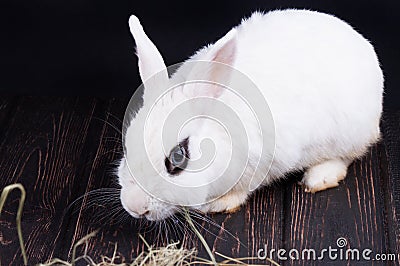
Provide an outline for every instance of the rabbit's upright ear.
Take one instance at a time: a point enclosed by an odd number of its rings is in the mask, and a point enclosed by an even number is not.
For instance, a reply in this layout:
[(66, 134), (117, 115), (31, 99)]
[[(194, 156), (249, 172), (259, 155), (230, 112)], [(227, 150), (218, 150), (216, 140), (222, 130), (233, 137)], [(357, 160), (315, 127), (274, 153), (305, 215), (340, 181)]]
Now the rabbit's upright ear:
[[(237, 38), (236, 39), (237, 34), (237, 30), (234, 28), (231, 30), (223, 37), (214, 44), (211, 49), (207, 54), (208, 60), (221, 63), (228, 65), (233, 65), (235, 58), (236, 54)], [(212, 69), (218, 71), (221, 69)]]
[[(195, 64), (189, 76), (193, 80), (204, 80), (210, 83), (206, 86), (199, 86), (202, 87), (191, 94), (199, 95), (218, 98), (222, 94), (225, 89), (224, 86), (228, 86), (231, 75), (233, 71), (233, 67), (236, 56), (237, 46), (237, 32), (235, 28), (230, 31), (213, 45), (211, 47), (207, 52), (202, 60)], [(223, 86), (217, 85), (213, 86), (212, 84), (222, 84)]]
[(166, 67), (163, 59), (161, 55), (156, 47), (151, 40), (147, 37), (139, 20), (136, 16), (132, 15), (129, 19), (129, 26), (131, 33), (134, 38), (136, 45), (136, 51), (139, 61), (139, 70), (142, 82), (145, 86), (145, 98), (148, 90), (152, 90), (157, 89), (158, 85), (163, 86), (167, 85), (168, 79), (168, 75)]

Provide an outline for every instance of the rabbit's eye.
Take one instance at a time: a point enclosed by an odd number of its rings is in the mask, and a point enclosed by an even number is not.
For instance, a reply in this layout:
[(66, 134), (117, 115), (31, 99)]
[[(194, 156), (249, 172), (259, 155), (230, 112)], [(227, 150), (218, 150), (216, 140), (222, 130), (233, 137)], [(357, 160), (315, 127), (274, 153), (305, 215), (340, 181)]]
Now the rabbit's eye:
[(188, 146), (188, 138), (186, 138), (180, 143), (171, 150), (169, 157), (165, 158), (165, 165), (167, 170), (169, 174), (174, 175), (175, 175), (179, 174), (182, 170), (186, 168), (188, 159), (189, 159)]
[(186, 158), (185, 156), (185, 152), (184, 148), (179, 145), (175, 147), (174, 148), (171, 152), (170, 156), (170, 160), (173, 166), (177, 167), (181, 166), (184, 162)]

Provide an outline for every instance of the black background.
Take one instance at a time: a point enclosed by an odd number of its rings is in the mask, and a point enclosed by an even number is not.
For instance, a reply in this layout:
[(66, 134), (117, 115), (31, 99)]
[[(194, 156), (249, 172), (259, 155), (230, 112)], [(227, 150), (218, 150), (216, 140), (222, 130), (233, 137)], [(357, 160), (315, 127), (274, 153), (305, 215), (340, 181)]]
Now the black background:
[(312, 9), (333, 14), (349, 23), (374, 44), (385, 74), (385, 108), (390, 109), (400, 109), (400, 93), (398, 87), (400, 83), (399, 67), (400, 61), (400, 29), (399, 1), (272, 1), (268, 0), (250, 1), (185, 1), (181, 2), (163, 1), (134, 1), (118, 0), (114, 1), (92, 0), (24, 0), (1, 0), (0, 5), (0, 93), (18, 95), (88, 95), (104, 97), (129, 97), (140, 84), (133, 40), (130, 35), (127, 22), (130, 14), (134, 14), (139, 17), (147, 33), (162, 53), (167, 65), (183, 61), (197, 49), (220, 38), (232, 27), (238, 24), (243, 17), (248, 16), (255, 10), (265, 11), (292, 7)]

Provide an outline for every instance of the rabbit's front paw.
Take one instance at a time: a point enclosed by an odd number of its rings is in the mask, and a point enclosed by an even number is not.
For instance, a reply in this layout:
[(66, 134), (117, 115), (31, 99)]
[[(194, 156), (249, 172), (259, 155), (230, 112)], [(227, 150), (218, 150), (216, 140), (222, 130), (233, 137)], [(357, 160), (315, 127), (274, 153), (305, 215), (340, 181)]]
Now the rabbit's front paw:
[(340, 181), (344, 179), (346, 175), (348, 163), (340, 159), (335, 160), (330, 160), (326, 161), (314, 166), (310, 167), (305, 173), (301, 182), (305, 189), (305, 192), (309, 192), (313, 193), (324, 190), (330, 188), (338, 186)]
[(209, 212), (214, 213), (222, 212), (229, 213), (233, 213), (239, 210), (241, 205), (245, 202), (247, 198), (247, 194), (243, 192), (244, 193), (238, 192), (230, 192), (210, 203), (211, 205), (209, 211)]

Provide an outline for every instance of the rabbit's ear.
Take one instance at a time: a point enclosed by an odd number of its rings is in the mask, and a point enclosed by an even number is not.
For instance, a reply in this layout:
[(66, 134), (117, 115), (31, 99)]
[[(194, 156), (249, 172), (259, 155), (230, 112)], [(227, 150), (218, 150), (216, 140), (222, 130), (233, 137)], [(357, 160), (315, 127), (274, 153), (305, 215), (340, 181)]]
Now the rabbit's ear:
[[(237, 34), (236, 29), (232, 29), (222, 38), (215, 43), (205, 55), (205, 57), (201, 59), (207, 62), (201, 61), (195, 64), (189, 76), (193, 80), (204, 80), (212, 83), (206, 86), (201, 86), (201, 89), (192, 92), (192, 94), (218, 98), (223, 92), (225, 86), (230, 86), (228, 85), (233, 70), (233, 66), (236, 55), (237, 41), (236, 36)], [(223, 84), (224, 86), (217, 85), (210, 85), (213, 83)]]
[(139, 70), (142, 82), (145, 84), (145, 90), (149, 89), (146, 85), (150, 78), (152, 79), (150, 84), (157, 85), (153, 83), (163, 84), (165, 85), (168, 81), (168, 75), (166, 67), (163, 59), (156, 47), (151, 40), (147, 37), (139, 20), (136, 16), (132, 15), (129, 19), (129, 26), (131, 33), (134, 38), (136, 45), (136, 51), (139, 61)]
[[(236, 46), (237, 42), (236, 38), (237, 34), (237, 30), (235, 28), (231, 30), (227, 33), (227, 34), (215, 43), (212, 48), (207, 54), (208, 60), (213, 61), (221, 63), (228, 65), (232, 65), (234, 62), (235, 57), (236, 53)], [(218, 72), (218, 69), (214, 69), (217, 70)]]

